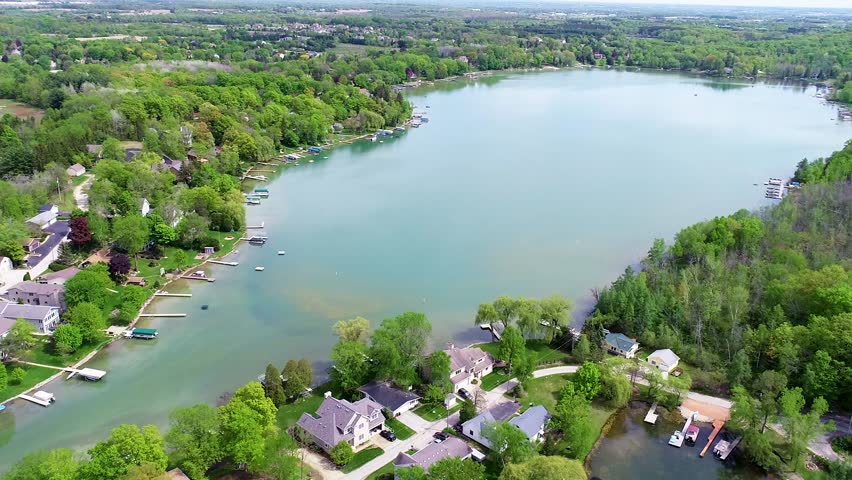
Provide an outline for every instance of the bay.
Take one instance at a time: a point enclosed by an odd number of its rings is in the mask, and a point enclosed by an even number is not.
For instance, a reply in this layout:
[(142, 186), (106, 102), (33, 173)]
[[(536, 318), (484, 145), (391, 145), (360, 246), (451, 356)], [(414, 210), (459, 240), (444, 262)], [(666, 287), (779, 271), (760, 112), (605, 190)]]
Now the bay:
[(212, 266), (206, 271), (218, 281), (170, 284), (169, 292), (192, 292), (193, 298), (157, 300), (151, 311), (185, 313), (189, 316), (144, 322), (161, 331), (158, 341), (116, 341), (89, 365), (110, 372), (101, 383), (58, 380), (47, 387), (59, 400), (48, 409), (17, 402), (0, 415), (0, 467), (7, 467), (29, 451), (60, 447), (86, 448), (121, 423), (153, 423), (165, 428), (170, 410), (200, 402), (215, 403), (219, 396), (257, 377), (270, 361), (280, 367), (290, 358), (308, 357), (322, 373), (335, 338), (330, 328), (335, 321), (363, 315), (376, 325), (384, 318), (409, 310), (425, 312), (433, 324), (433, 344), (438, 347), (452, 339), (462, 343), (488, 338), (472, 324), (477, 305), (502, 294), (537, 297), (560, 293), (578, 302), (578, 319), (588, 309), (590, 288), (604, 286), (641, 258), (655, 237), (670, 239), (678, 230), (696, 221), (764, 205), (762, 183), (768, 178), (790, 175), (797, 160), (830, 154), (852, 136), (852, 125), (836, 121), (836, 108), (814, 99), (814, 88), (718, 81), (677, 75), (590, 70), (498, 75), (475, 83), (456, 82), (405, 92), (430, 122), (381, 143), (363, 142), (318, 155), (268, 182), (271, 195), (259, 206), (248, 206), (248, 224), (264, 223), (271, 242), (262, 248), (241, 245), (231, 259), (241, 262), (239, 267)]

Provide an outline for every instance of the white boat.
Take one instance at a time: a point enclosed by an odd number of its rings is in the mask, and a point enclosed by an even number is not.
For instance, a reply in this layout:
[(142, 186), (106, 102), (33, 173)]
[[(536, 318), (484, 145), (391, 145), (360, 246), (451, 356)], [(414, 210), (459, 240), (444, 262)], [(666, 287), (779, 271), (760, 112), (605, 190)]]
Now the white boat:
[(281, 250), (276, 253), (279, 255), (285, 255), (286, 253), (285, 251)]
[(672, 434), (668, 443), (668, 444), (672, 446), (679, 447), (678, 448), (682, 446), (684, 439), (683, 435), (681, 431), (677, 430)]
[(255, 271), (264, 271), (265, 269), (265, 267), (260, 266), (256, 266), (258, 267), (255, 267)]

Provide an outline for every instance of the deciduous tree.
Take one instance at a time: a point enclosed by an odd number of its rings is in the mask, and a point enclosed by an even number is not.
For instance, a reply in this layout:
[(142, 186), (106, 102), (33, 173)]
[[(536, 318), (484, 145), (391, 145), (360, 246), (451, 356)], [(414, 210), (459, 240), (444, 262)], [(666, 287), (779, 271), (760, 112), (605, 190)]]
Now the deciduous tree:
[(62, 324), (55, 329), (53, 336), (54, 348), (61, 354), (66, 355), (74, 352), (83, 344), (83, 337), (81, 332), (78, 327), (72, 324)]
[(35, 346), (35, 340), (33, 336), (35, 329), (32, 324), (22, 319), (17, 319), (6, 336), (0, 339), (0, 350), (8, 356), (12, 358), (19, 358)]
[[(266, 395), (276, 407), (284, 404), (286, 398), (284, 385), (282, 381), (281, 375), (276, 367), (271, 364), (266, 367), (264, 389)], [(289, 384), (290, 377), (288, 377), (288, 382)]]
[(224, 454), (220, 429), (218, 410), (206, 404), (199, 404), (191, 407), (175, 409), (170, 415), (170, 428), (165, 437), (165, 442), (170, 453), (169, 458), (171, 463), (176, 465), (193, 480), (203, 479), (208, 469), (223, 458)]
[(538, 456), (532, 458), (524, 463), (507, 465), (500, 475), (499, 480), (586, 480), (587, 476), (583, 465), (578, 461), (559, 456)]
[(502, 360), (510, 367), (522, 359), (526, 353), (526, 343), (520, 331), (516, 328), (510, 325), (505, 328), (502, 334), (497, 355), (498, 359)]
[(536, 448), (529, 440), (524, 432), (515, 426), (507, 422), (495, 422), (483, 426), (482, 433), (483, 437), (489, 440), (491, 444), (490, 453), (499, 464), (504, 467), (510, 463), (522, 463), (532, 457), (536, 454)]
[(369, 363), (367, 360), (367, 348), (362, 342), (340, 342), (333, 347), (331, 354), (332, 367), (329, 370), (329, 378), (345, 392), (352, 392), (365, 382), (369, 369)]
[(430, 466), (428, 476), (430, 480), (485, 480), (485, 466), (470, 459), (463, 460), (457, 457), (447, 457), (436, 462)]
[(136, 268), (138, 271), (138, 252), (142, 250), (147, 244), (149, 237), (149, 227), (145, 218), (140, 215), (133, 214), (128, 216), (117, 218), (113, 224), (113, 235), (116, 245), (134, 256), (136, 263)]
[(275, 425), (276, 409), (272, 401), (265, 396), (262, 386), (257, 382), (251, 382), (236, 391), (234, 395), (226, 405), (220, 407), (220, 416), (223, 444), (225, 450), (233, 461), (239, 465), (245, 465), (251, 471), (256, 470), (263, 462), (266, 441), (269, 436), (278, 433)]
[(366, 344), (369, 337), (369, 320), (361, 317), (357, 317), (353, 319), (344, 321), (344, 320), (339, 321), (334, 325), (333, 329), (340, 339), (340, 341), (358, 341)]
[(108, 440), (97, 443), (93, 448), (88, 451), (91, 461), (83, 465), (81, 469), (83, 478), (95, 478), (107, 480), (118, 479), (125, 475), (132, 466), (147, 463), (151, 463), (164, 470), (168, 462), (167, 456), (164, 450), (164, 443), (157, 428), (151, 424), (140, 428), (136, 425), (125, 424), (113, 429)]
[(332, 448), (329, 453), (331, 459), (336, 465), (341, 466), (348, 464), (352, 459), (354, 455), (351, 445), (347, 442), (342, 440)]
[(68, 449), (57, 449), (48, 451), (39, 451), (26, 455), (3, 476), (4, 480), (78, 480), (79, 461), (74, 456), (72, 451)]
[(131, 264), (127, 255), (121, 254), (115, 254), (110, 258), (109, 265), (109, 271), (113, 278), (121, 278), (125, 276), (130, 272)]
[(75, 326), (79, 331), (85, 343), (94, 343), (103, 338), (103, 331), (106, 327), (105, 319), (102, 311), (93, 303), (84, 302), (78, 304), (66, 312), (66, 318), (69, 324)]

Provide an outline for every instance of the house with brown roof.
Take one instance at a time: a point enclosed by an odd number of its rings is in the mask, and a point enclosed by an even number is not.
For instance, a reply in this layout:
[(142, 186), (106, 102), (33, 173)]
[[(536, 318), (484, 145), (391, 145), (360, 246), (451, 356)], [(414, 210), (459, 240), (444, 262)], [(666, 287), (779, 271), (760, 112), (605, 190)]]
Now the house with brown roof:
[(313, 443), (327, 452), (340, 442), (344, 441), (356, 448), (370, 441), (373, 435), (381, 432), (384, 428), (385, 417), (382, 413), (382, 405), (366, 398), (353, 402), (335, 399), (328, 394), (314, 415), (303, 413), (298, 421), (297, 425)]
[(454, 392), (458, 392), (462, 388), (467, 389), (471, 389), (473, 380), (481, 381), (481, 378), (491, 373), (494, 364), (494, 360), (491, 355), (476, 347), (472, 347), (457, 348), (454, 344), (450, 343), (445, 351), (450, 358), (450, 379), (453, 384)]
[(422, 449), (412, 454), (409, 454), (404, 452), (400, 453), (394, 461), (394, 467), (395, 471), (402, 468), (409, 468), (417, 466), (421, 467), (424, 471), (428, 471), (433, 464), (443, 459), (456, 457), (464, 460), (472, 457), (481, 458), (485, 456), (481, 453), (470, 447), (467, 443), (456, 437), (451, 437), (439, 443), (431, 443)]

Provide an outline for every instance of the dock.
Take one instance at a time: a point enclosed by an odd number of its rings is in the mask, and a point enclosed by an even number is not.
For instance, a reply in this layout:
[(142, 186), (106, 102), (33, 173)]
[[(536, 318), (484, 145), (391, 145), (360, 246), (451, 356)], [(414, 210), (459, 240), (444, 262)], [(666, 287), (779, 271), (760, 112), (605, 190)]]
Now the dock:
[(706, 453), (709, 449), (716, 437), (724, 426), (725, 422), (721, 420), (714, 420), (713, 425), (714, 429), (710, 435), (708, 441), (706, 445), (699, 455), (700, 457), (704, 457)]
[(244, 228), (249, 229), (263, 229), (265, 226), (265, 221), (263, 222), (260, 223), (262, 224), (255, 226), (247, 226)]
[(79, 370), (75, 370), (70, 373), (66, 379), (70, 379), (77, 375), (87, 380), (94, 381), (98, 381), (104, 377), (107, 372), (105, 371), (89, 368), (84, 368)]
[(53, 394), (47, 392), (39, 391), (32, 396), (21, 394), (17, 398), (23, 399), (44, 407), (48, 407), (55, 399)]
[(176, 318), (181, 317), (185, 317), (188, 315), (185, 313), (151, 313), (147, 314), (139, 314), (139, 317), (145, 317), (149, 318), (158, 317), (162, 317), (169, 318), (169, 317)]
[(237, 266), (240, 264), (237, 262), (224, 261), (216, 260), (209, 260), (208, 262), (210, 263), (222, 265), (231, 266)]
[(192, 293), (174, 293), (162, 292), (158, 292), (154, 294), (154, 296), (171, 297), (192, 297)]
[(738, 436), (731, 442), (723, 441), (725, 440), (719, 442), (714, 449), (714, 453), (718, 456), (720, 460), (725, 461), (741, 441), (742, 437)]
[(189, 275), (183, 275), (179, 277), (183, 279), (196, 280), (201, 280), (209, 282), (214, 282), (215, 278), (197, 276)]
[(656, 414), (657, 402), (654, 402), (653, 404), (646, 415), (644, 419), (644, 422), (651, 424), (655, 424), (658, 418), (658, 414)]
[(259, 181), (267, 181), (267, 177), (263, 176), (245, 175), (244, 178)]

